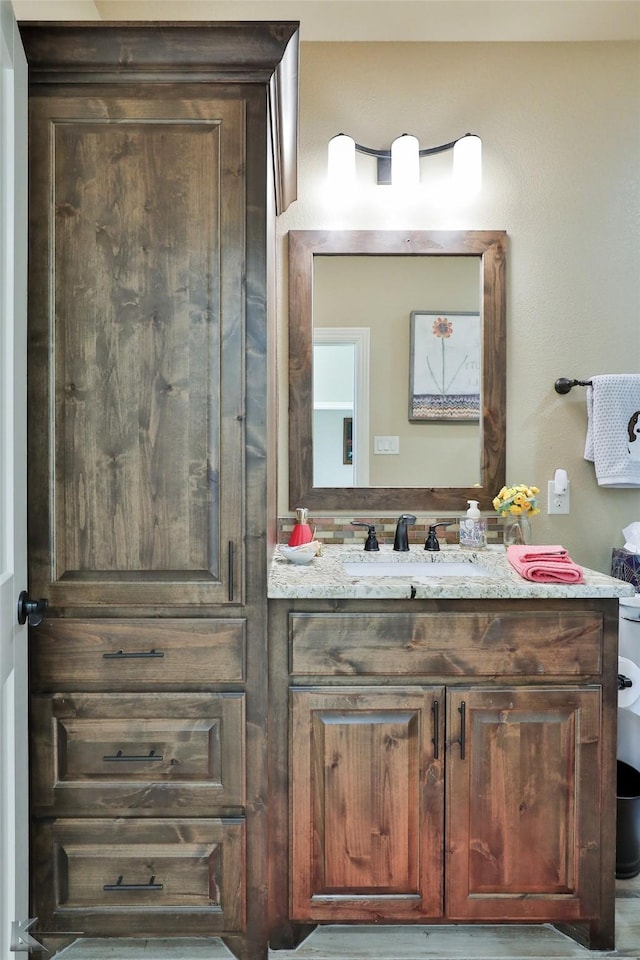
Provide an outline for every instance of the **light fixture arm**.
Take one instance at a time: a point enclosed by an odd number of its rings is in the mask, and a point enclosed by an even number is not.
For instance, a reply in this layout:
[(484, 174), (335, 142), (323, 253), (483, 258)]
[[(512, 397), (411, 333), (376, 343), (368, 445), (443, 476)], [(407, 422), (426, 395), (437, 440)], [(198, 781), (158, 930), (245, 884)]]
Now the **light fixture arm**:
[[(381, 150), (364, 146), (355, 142), (355, 150), (361, 153), (379, 158), (391, 158), (391, 150)], [(444, 144), (428, 148), (419, 149), (419, 157), (441, 153), (453, 148), (460, 138)], [(468, 133), (463, 136), (469, 136), (472, 135)]]
[[(366, 146), (355, 142), (355, 150), (360, 153), (377, 158), (377, 184), (382, 185), (391, 183), (391, 150), (377, 149)], [(457, 142), (467, 136), (474, 136), (473, 134), (467, 133), (455, 140), (439, 145), (427, 148), (419, 149), (419, 156), (420, 158), (445, 152), (454, 148)]]

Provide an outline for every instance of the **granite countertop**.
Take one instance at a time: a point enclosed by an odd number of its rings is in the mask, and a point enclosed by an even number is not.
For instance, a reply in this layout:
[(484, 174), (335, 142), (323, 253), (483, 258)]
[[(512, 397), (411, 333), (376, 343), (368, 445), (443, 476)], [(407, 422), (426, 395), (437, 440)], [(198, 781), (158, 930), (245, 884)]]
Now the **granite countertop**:
[[(534, 583), (519, 576), (507, 561), (504, 546), (494, 546), (475, 552), (453, 547), (443, 547), (439, 553), (430, 554), (421, 547), (412, 547), (408, 553), (394, 553), (391, 546), (382, 546), (379, 553), (365, 553), (362, 547), (332, 544), (323, 546), (322, 554), (305, 565), (296, 565), (286, 560), (276, 549), (268, 578), (268, 598), (307, 599), (465, 599), (610, 598), (631, 596), (636, 592), (631, 584), (583, 567), (585, 584), (546, 584)], [(391, 561), (399, 566), (406, 563), (439, 563), (453, 561), (468, 564), (470, 569), (477, 563), (487, 571), (487, 576), (451, 576), (441, 577), (400, 576), (362, 577), (344, 572), (343, 563), (382, 563)]]

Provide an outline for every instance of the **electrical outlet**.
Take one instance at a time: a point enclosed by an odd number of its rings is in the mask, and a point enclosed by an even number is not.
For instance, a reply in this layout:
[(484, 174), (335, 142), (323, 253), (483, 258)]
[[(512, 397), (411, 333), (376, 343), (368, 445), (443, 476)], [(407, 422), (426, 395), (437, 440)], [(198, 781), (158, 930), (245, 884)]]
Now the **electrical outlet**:
[(570, 482), (567, 480), (567, 490), (563, 493), (557, 493), (555, 490), (555, 484), (554, 480), (548, 480), (548, 514), (553, 515), (563, 514), (566, 515), (570, 513)]

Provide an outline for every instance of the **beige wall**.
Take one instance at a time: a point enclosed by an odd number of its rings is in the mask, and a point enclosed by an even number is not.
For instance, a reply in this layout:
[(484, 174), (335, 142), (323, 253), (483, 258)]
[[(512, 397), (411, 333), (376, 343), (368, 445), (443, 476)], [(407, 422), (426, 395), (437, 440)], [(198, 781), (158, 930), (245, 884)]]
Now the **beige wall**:
[[(543, 513), (534, 520), (536, 542), (563, 542), (580, 563), (607, 571), (612, 546), (622, 544), (621, 528), (640, 517), (640, 490), (609, 490), (597, 487), (592, 465), (583, 460), (586, 419), (585, 390), (579, 387), (563, 398), (552, 389), (558, 376), (584, 378), (597, 373), (640, 372), (640, 45), (636, 42), (570, 43), (309, 43), (301, 44), (299, 198), (278, 221), (281, 266), (279, 301), (280, 429), (278, 510), (288, 513), (286, 362), (287, 358), (286, 235), (289, 230), (325, 228), (506, 229), (508, 237), (507, 481), (537, 484), (543, 491)], [(334, 206), (325, 189), (327, 140), (337, 132), (347, 132), (366, 145), (387, 148), (394, 137), (405, 131), (417, 135), (422, 147), (445, 142), (471, 130), (483, 138), (483, 191), (474, 201), (462, 203), (445, 196), (446, 156), (423, 160), (420, 194), (399, 202), (389, 188), (375, 187), (372, 162), (359, 157), (359, 193), (349, 202)], [(565, 467), (571, 481), (571, 515), (547, 517), (546, 486), (556, 467)]]
[[(480, 430), (478, 422), (409, 421), (410, 345), (410, 317), (412, 311), (480, 312), (480, 258), (460, 257), (382, 257), (322, 256), (314, 257), (313, 318), (319, 327), (365, 327), (370, 333), (370, 381), (369, 428), (367, 441), (369, 485), (381, 487), (391, 486), (420, 487), (427, 482), (433, 486), (472, 486), (480, 481)], [(396, 455), (374, 455), (375, 436), (398, 436), (400, 452)]]

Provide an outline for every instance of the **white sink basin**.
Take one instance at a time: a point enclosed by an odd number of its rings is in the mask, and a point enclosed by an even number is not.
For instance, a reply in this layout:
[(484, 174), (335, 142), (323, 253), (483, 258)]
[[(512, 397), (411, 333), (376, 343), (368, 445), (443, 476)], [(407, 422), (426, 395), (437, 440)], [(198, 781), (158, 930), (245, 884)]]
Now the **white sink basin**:
[(343, 568), (346, 575), (359, 578), (382, 577), (436, 578), (440, 579), (452, 577), (465, 578), (490, 577), (494, 576), (491, 570), (480, 564), (469, 561), (447, 561), (443, 560), (422, 562), (418, 561), (343, 561)]

